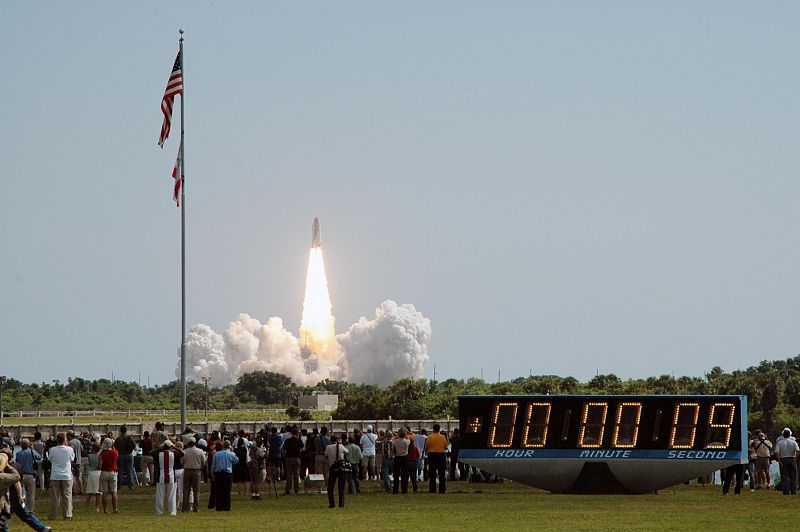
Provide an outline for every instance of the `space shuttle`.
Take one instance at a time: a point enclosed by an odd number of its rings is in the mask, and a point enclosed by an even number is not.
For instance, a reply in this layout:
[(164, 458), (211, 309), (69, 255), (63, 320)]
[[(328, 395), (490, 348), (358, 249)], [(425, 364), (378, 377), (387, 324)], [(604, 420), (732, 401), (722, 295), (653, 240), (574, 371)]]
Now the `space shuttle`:
[(311, 243), (312, 248), (317, 248), (321, 247), (321, 232), (320, 223), (318, 217), (315, 217), (312, 226), (312, 245)]

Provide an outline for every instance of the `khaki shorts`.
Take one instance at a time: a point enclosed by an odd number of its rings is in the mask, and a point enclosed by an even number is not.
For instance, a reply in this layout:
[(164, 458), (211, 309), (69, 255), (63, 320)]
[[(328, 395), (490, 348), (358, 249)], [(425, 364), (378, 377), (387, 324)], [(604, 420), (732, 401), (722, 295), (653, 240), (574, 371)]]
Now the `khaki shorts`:
[(118, 472), (108, 472), (104, 471), (101, 472), (99, 484), (101, 494), (102, 493), (113, 493), (117, 492), (117, 482)]
[(363, 456), (361, 462), (363, 467), (369, 467), (374, 468), (376, 463), (375, 458), (377, 457), (373, 456)]

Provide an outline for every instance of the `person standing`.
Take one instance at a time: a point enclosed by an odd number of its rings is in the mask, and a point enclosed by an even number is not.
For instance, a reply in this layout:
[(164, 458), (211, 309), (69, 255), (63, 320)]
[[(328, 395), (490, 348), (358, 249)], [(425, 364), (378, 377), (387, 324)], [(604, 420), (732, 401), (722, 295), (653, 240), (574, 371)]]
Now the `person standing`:
[[(413, 492), (418, 493), (418, 482), (417, 473), (420, 455), (420, 452), (418, 448), (414, 443), (414, 439), (409, 437), (411, 444), (410, 442), (407, 460), (408, 476), (411, 483)], [(414, 435), (408, 432), (407, 437)]]
[(43, 461), (45, 454), (46, 447), (42, 437), (41, 432), (38, 431), (34, 433), (34, 439), (32, 443), (32, 448), (43, 458), (37, 463), (36, 472), (37, 481), (40, 489), (45, 489), (45, 479)]
[(299, 436), (298, 428), (294, 427), (291, 430), (291, 437), (286, 440), (283, 444), (283, 448), (285, 456), (286, 483), (285, 490), (285, 494), (289, 495), (292, 490), (295, 494), (299, 494), (301, 455), (303, 448), (303, 444)]
[(358, 443), (360, 444), (362, 451), (362, 464), (365, 470), (367, 480), (373, 480), (377, 479), (376, 462), (376, 449), (377, 437), (373, 432), (373, 426), (368, 424), (366, 433), (362, 434)]
[(184, 456), (182, 439), (177, 439), (173, 443), (172, 451), (174, 456), (174, 474), (176, 497), (176, 508), (181, 509), (183, 505), (183, 477), (184, 473), (183, 464), (183, 456)]
[(73, 432), (69, 431), (67, 434), (68, 445), (72, 448), (75, 454), (75, 457), (71, 465), (74, 481), (73, 486), (79, 495), (83, 493), (83, 486), (81, 472), (81, 458), (83, 450), (81, 439)]
[(459, 428), (455, 427), (450, 438), (450, 482), (455, 481), (459, 478), (464, 478), (463, 472), (459, 463), (458, 460), (460, 448), (460, 433)]
[(361, 493), (360, 480), (360, 468), (363, 455), (360, 447), (355, 442), (355, 437), (349, 437), (347, 447), (350, 464), (350, 470), (347, 474), (348, 494)]
[(326, 455), (326, 450), (331, 441), (329, 436), (327, 427), (323, 426), (320, 430), (319, 435), (314, 440), (314, 452), (315, 468), (314, 472), (317, 474), (323, 474), (325, 483), (327, 486), (330, 464)]
[(114, 441), (113, 446), (116, 450), (118, 454), (118, 472), (119, 484), (122, 486), (127, 485), (131, 490), (134, 483), (130, 473), (132, 469), (132, 454), (136, 446), (131, 436), (127, 434), (127, 427), (123, 424), (119, 429), (119, 435)]
[(73, 514), (72, 499), (73, 472), (72, 467), (76, 457), (73, 447), (66, 445), (66, 439), (64, 433), (59, 433), (56, 437), (56, 444), (49, 450), (49, 458), (51, 463), (50, 486), (50, 509), (49, 520), (55, 520), (60, 506), (65, 520), (71, 520)]
[(163, 514), (164, 498), (166, 495), (167, 503), (167, 510), (171, 516), (177, 515), (176, 496), (175, 463), (176, 457), (172, 450), (173, 444), (170, 439), (166, 439), (160, 450), (154, 451), (154, 460), (156, 468), (155, 515), (159, 516)]
[(107, 494), (110, 494), (113, 513), (119, 513), (118, 484), (118, 473), (119, 469), (118, 464), (119, 452), (114, 448), (113, 441), (109, 438), (104, 438), (99, 457), (99, 461), (98, 465), (100, 470), (99, 488), (102, 495), (102, 502), (103, 512), (107, 514)]
[(433, 426), (433, 433), (428, 436), (425, 442), (425, 451), (428, 457), (428, 467), (429, 493), (436, 493), (436, 483), (438, 475), (439, 486), (438, 491), (443, 495), (446, 491), (446, 452), (448, 445), (448, 441), (446, 436), (440, 432), (440, 425), (436, 422)]
[(408, 487), (408, 453), (411, 442), (406, 437), (407, 431), (402, 428), (397, 431), (397, 436), (394, 440), (394, 477), (393, 494), (397, 494), (402, 483), (402, 493), (406, 495)]
[(283, 462), (283, 447), (284, 441), (283, 434), (278, 432), (277, 427), (271, 427), (271, 435), (269, 439), (269, 449), (268, 460), (271, 478), (276, 481), (281, 479), (280, 475)]
[(781, 482), (782, 490), (784, 495), (795, 495), (797, 492), (797, 455), (800, 449), (795, 439), (791, 437), (791, 429), (785, 428), (783, 432), (783, 437), (776, 445), (781, 471)]
[(89, 471), (88, 457), (94, 441), (91, 437), (88, 430), (85, 430), (80, 433), (81, 447), (81, 460), (80, 458), (81, 467), (80, 467), (82, 476), (81, 480), (84, 488), (84, 492), (86, 491), (86, 487)]
[(338, 481), (339, 507), (344, 507), (345, 497), (346, 468), (345, 463), (349, 464), (347, 448), (340, 443), (338, 438), (335, 434), (330, 437), (330, 443), (325, 450), (326, 459), (330, 464), (327, 485), (327, 489), (329, 504), (329, 508), (335, 508), (334, 489)]
[(188, 512), (191, 504), (191, 511), (195, 512), (199, 512), (199, 493), (202, 471), (206, 464), (205, 453), (197, 447), (194, 438), (189, 438), (183, 458), (183, 493), (182, 512)]
[(209, 492), (208, 509), (210, 510), (216, 508), (216, 489), (213, 478), (213, 473), (212, 469), (213, 465), (213, 457), (215, 453), (221, 451), (223, 448), (222, 444), (218, 439), (216, 435), (212, 434), (208, 447), (207, 465), (206, 469)]
[(389, 494), (392, 490), (392, 485), (391, 478), (394, 462), (394, 456), (395, 454), (393, 436), (391, 430), (387, 429), (385, 433), (380, 434), (381, 437), (379, 447), (381, 458), (381, 476), (383, 491)]
[(238, 461), (233, 470), (233, 482), (237, 487), (238, 496), (243, 496), (249, 485), (250, 480), (249, 476), (247, 440), (242, 433), (236, 440), (236, 443), (233, 443), (234, 453), (238, 459)]
[(153, 446), (149, 431), (144, 431), (142, 440), (140, 442), (140, 448), (142, 453), (141, 458), (141, 468), (143, 475), (143, 483), (150, 484), (154, 484), (154, 460), (152, 454)]
[(735, 494), (737, 495), (741, 494), (741, 490), (743, 485), (743, 475), (745, 468), (743, 464), (736, 464), (729, 466), (723, 470), (723, 495), (729, 495), (730, 484), (735, 476), (736, 480), (735, 487)]
[(95, 498), (95, 511), (100, 513), (101, 501), (100, 481), (101, 473), (99, 456), (101, 449), (101, 445), (94, 440), (90, 447), (90, 452), (87, 458), (87, 480), (84, 486), (84, 490), (86, 494), (85, 509), (89, 510), (92, 497)]
[(250, 480), (250, 486), (251, 500), (260, 500), (260, 485), (262, 481), (261, 472), (264, 467), (265, 457), (265, 452), (262, 437), (259, 435), (255, 437), (255, 443), (248, 448), (248, 464)]
[[(419, 448), (420, 457), (418, 463), (417, 475), (420, 480), (427, 480), (427, 468), (425, 467), (427, 458), (425, 451), (425, 444), (428, 436), (425, 428), (421, 428), (418, 434), (417, 434), (412, 438), (408, 438)], [(410, 432), (410, 428), (406, 427), (406, 431)]]
[[(24, 523), (34, 530), (43, 531), (53, 530), (44, 524), (36, 515), (25, 506), (22, 496), (22, 484), (18, 481), (11, 486), (8, 493), (9, 498), (10, 508), (2, 510), (10, 510), (9, 515), (0, 515), (0, 528), (6, 532), (8, 529), (7, 518), (10, 518), (10, 514), (14, 514)], [(7, 444), (3, 443), (2, 452), (0, 452), (0, 456), (6, 457), (8, 461), (8, 473), (12, 468), (18, 475), (19, 480), (23, 478), (22, 466), (13, 459), (13, 449)]]
[(772, 442), (767, 439), (763, 431), (758, 430), (756, 439), (751, 442), (751, 446), (754, 448), (756, 455), (756, 488), (759, 489), (763, 486), (768, 489), (771, 484), (770, 471), (770, 457), (772, 453), (773, 446)]
[(22, 485), (25, 491), (25, 505), (31, 512), (35, 512), (36, 498), (36, 464), (42, 460), (42, 456), (32, 448), (30, 442), (27, 438), (23, 438), (20, 442), (22, 449), (16, 453), (15, 461), (21, 466), (22, 472)]
[(231, 507), (231, 500), (232, 478), (233, 468), (239, 461), (235, 454), (230, 450), (231, 443), (226, 439), (223, 444), (223, 449), (214, 453), (212, 467), (212, 476), (215, 492), (215, 505), (216, 511), (230, 511)]

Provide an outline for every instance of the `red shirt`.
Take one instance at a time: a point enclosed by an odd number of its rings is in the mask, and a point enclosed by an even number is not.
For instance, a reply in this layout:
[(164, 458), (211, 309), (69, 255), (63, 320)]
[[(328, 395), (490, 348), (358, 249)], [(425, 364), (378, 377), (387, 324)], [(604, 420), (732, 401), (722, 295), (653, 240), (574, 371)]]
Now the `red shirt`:
[(99, 458), (101, 467), (101, 471), (106, 472), (117, 472), (117, 465), (118, 451), (113, 447), (110, 449), (104, 450), (100, 452)]

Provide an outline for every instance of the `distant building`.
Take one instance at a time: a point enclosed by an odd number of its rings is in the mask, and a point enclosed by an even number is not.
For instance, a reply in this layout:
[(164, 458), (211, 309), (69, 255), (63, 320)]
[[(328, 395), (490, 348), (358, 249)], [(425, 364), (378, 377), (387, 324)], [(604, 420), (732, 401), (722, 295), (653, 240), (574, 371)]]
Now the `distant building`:
[(338, 395), (334, 394), (314, 393), (315, 394), (300, 396), (298, 399), (298, 407), (303, 410), (310, 410), (333, 411), (338, 407)]

